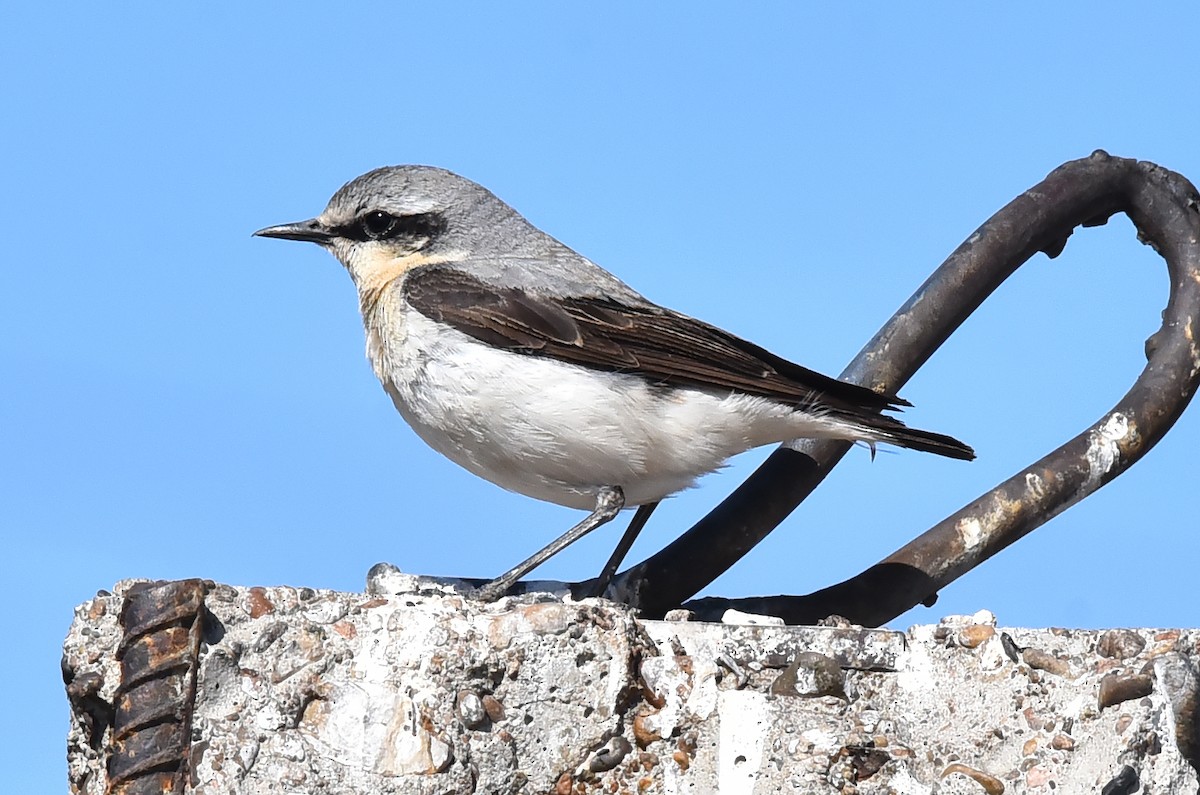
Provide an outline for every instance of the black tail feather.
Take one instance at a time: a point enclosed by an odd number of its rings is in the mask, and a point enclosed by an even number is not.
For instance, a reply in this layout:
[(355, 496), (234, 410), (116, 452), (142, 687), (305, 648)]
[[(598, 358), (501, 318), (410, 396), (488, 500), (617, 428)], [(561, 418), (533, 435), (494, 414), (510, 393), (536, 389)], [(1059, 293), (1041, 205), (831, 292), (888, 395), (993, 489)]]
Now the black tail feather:
[(893, 444), (905, 448), (944, 456), (960, 460), (973, 460), (976, 456), (973, 448), (950, 436), (923, 430), (911, 428), (893, 417), (878, 415), (866, 417), (861, 415), (855, 418), (855, 423), (864, 427), (872, 436), (865, 441), (875, 441)]

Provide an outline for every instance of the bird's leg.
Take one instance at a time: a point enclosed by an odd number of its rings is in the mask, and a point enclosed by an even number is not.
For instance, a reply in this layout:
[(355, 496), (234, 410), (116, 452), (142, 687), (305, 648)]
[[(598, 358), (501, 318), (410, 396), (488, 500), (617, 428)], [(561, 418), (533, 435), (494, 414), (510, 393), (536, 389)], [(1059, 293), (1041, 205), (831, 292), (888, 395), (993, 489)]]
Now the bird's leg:
[(473, 595), (477, 599), (487, 602), (494, 601), (504, 595), (513, 584), (554, 555), (598, 527), (613, 519), (624, 506), (624, 495), (621, 488), (613, 486), (600, 489), (596, 498), (596, 507), (590, 515), (551, 543), (527, 559), (499, 577), (478, 588)]
[(660, 502), (656, 501), (639, 506), (629, 525), (599, 576), (592, 595), (603, 596), (616, 572), (622, 562), (651, 515)]

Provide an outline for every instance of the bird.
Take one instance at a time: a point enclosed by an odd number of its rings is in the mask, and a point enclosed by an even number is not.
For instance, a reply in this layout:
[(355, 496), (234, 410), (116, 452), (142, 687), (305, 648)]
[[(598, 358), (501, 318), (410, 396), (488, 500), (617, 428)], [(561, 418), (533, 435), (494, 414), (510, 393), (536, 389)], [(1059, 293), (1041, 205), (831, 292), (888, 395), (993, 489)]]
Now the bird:
[(912, 405), (900, 397), (819, 374), (715, 326), (650, 301), (608, 271), (542, 231), (482, 185), (437, 166), (403, 165), (377, 168), (344, 184), (316, 218), (259, 229), (256, 236), (316, 243), (345, 267), (355, 286), (365, 331), (367, 359), (398, 412), (427, 445), (472, 473), (509, 491), (591, 513), (553, 542), (473, 593), (481, 600), (494, 601), (545, 560), (631, 506), (639, 509), (598, 581), (597, 595), (603, 592), (630, 544), (656, 505), (750, 448), (802, 438), (832, 438), (868, 444), (883, 443), (963, 460), (974, 459), (973, 448), (950, 436), (912, 428), (884, 412)]

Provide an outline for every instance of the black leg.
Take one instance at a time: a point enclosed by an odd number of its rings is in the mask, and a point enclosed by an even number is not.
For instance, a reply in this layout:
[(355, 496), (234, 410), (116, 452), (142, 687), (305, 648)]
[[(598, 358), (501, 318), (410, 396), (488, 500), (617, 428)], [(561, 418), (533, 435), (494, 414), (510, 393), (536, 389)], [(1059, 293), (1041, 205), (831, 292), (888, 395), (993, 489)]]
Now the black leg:
[(603, 596), (616, 572), (651, 515), (660, 502), (656, 502), (640, 505), (635, 514), (598, 578), (592, 595)]
[(557, 539), (527, 559), (499, 577), (483, 585), (475, 591), (474, 597), (482, 601), (494, 601), (504, 595), (512, 585), (551, 557), (593, 530), (613, 519), (624, 506), (624, 495), (620, 487), (605, 487), (597, 493), (596, 506), (590, 515)]

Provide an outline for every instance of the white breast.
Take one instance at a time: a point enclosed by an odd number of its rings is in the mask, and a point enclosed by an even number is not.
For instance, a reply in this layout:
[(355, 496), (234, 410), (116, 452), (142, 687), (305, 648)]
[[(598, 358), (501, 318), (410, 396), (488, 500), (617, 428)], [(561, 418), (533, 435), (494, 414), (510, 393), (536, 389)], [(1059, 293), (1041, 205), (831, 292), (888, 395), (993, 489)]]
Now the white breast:
[(398, 302), (399, 291), (391, 291), (367, 320), (367, 352), (375, 371), (401, 414), (425, 442), (468, 470), (507, 489), (550, 502), (590, 510), (598, 487), (621, 486), (629, 506), (655, 501), (691, 485), (696, 478), (718, 468), (728, 458), (753, 447), (800, 436), (830, 435), (831, 425), (814, 416), (762, 398), (652, 385), (640, 377), (595, 371), (551, 359), (498, 350), (437, 322)]

